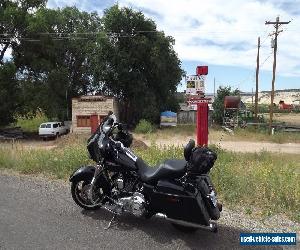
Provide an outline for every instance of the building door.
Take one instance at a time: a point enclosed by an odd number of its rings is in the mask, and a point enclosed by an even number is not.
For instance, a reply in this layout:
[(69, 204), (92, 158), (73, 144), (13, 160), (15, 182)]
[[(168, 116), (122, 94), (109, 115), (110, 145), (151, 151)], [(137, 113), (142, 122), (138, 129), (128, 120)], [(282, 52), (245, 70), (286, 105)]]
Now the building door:
[(91, 133), (95, 133), (99, 124), (98, 117), (98, 115), (96, 114), (94, 114), (90, 116), (91, 132)]

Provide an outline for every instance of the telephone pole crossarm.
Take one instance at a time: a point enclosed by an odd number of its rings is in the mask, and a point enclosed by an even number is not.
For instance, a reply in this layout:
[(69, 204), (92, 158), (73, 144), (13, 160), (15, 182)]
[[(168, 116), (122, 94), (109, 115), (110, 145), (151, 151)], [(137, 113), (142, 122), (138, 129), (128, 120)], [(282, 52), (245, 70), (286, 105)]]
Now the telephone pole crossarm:
[(288, 24), (292, 21), (284, 22), (275, 22), (267, 21), (266, 20), (265, 25), (273, 24), (278, 25), (284, 24)]

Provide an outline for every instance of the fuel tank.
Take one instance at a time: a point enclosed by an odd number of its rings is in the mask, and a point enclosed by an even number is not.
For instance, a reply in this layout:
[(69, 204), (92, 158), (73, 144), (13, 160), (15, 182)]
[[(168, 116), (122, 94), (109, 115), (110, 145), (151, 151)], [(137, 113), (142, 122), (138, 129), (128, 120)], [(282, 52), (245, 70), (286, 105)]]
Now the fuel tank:
[(128, 150), (123, 150), (125, 151), (120, 151), (112, 157), (111, 156), (111, 160), (106, 163), (111, 171), (121, 172), (132, 171), (136, 171), (137, 169), (137, 167), (135, 163), (135, 156)]

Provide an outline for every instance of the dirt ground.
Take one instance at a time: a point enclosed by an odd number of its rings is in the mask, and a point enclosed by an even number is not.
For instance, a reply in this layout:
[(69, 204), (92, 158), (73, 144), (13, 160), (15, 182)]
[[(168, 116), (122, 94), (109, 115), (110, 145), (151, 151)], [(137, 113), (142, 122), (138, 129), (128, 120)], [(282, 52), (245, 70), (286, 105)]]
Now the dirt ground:
[(300, 126), (300, 113), (277, 113), (275, 114), (274, 115), (274, 120), (280, 122), (285, 122), (287, 124), (298, 126)]
[(0, 141), (0, 147), (4, 147), (9, 148), (9, 147), (13, 148), (15, 147), (27, 149), (45, 149), (49, 150), (55, 148), (57, 145), (57, 141), (56, 141), (53, 139), (45, 141), (38, 139), (21, 139), (19, 140), (10, 140)]
[[(214, 144), (226, 150), (237, 152), (256, 152), (265, 151), (283, 153), (296, 154), (300, 154), (300, 143), (281, 143), (281, 144), (269, 142), (240, 141), (236, 140), (231, 140), (225, 136), (223, 138), (221, 133), (219, 137), (215, 135), (210, 137), (209, 144)], [(182, 147), (188, 143), (189, 139), (197, 140), (194, 136), (178, 134), (169, 135), (165, 136), (154, 136), (150, 137), (146, 135), (134, 134), (134, 145), (136, 146), (141, 144), (149, 146), (154, 143), (160, 146), (169, 146), (173, 145)], [(21, 140), (15, 142), (11, 141), (0, 142), (0, 147), (21, 147), (25, 149), (43, 149), (50, 150), (56, 148), (58, 144), (64, 141), (70, 141), (74, 140), (73, 135), (67, 135), (66, 137), (62, 137), (57, 140), (50, 140), (44, 141), (39, 139)]]
[[(282, 144), (266, 142), (262, 142), (240, 141), (224, 141), (221, 139), (219, 140), (210, 140), (208, 144), (213, 144), (217, 145), (226, 150), (237, 152), (256, 152), (265, 151), (283, 153), (296, 154), (300, 154), (300, 143), (284, 143)], [(172, 136), (174, 137), (164, 138), (155, 138), (149, 139), (145, 136), (141, 135), (135, 135), (135, 138), (142, 141), (149, 146), (154, 143), (160, 146), (169, 146), (173, 145), (178, 146), (182, 146), (182, 147), (188, 143), (189, 139), (193, 139), (196, 140), (196, 138), (192, 137), (177, 135)]]

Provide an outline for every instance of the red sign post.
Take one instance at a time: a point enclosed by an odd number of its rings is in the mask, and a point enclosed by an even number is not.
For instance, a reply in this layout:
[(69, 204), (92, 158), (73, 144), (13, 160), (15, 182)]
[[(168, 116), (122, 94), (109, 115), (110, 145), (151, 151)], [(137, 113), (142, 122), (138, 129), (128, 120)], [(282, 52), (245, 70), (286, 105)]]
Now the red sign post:
[(208, 103), (198, 103), (197, 106), (197, 145), (200, 146), (207, 146), (208, 144), (208, 113), (209, 109), (208, 107)]
[(208, 66), (197, 66), (196, 71), (196, 75), (207, 75), (208, 73)]

